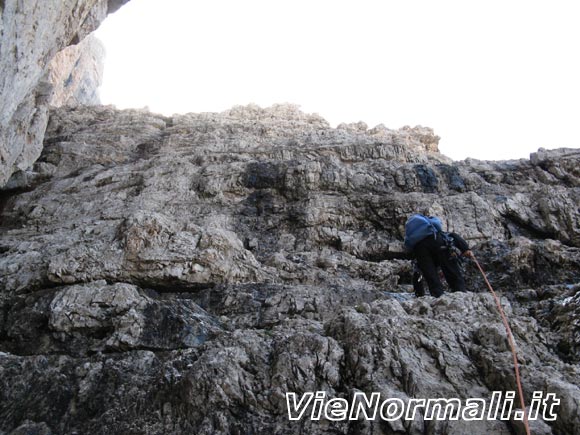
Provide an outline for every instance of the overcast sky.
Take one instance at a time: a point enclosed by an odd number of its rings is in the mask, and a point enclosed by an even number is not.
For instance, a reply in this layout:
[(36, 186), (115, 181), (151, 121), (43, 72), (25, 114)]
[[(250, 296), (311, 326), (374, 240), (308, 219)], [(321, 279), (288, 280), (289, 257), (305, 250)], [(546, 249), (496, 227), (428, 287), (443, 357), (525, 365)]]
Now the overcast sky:
[(580, 1), (490, 0), (485, 1), (411, 0), (243, 0), (132, 0), (104, 22), (97, 32), (107, 51), (101, 100), (121, 108), (148, 106), (152, 111), (166, 114), (225, 110), (234, 105), (256, 103), (262, 106), (286, 102), (299, 104), (305, 112), (317, 112), (332, 123), (365, 121), (371, 128), (380, 122), (389, 128), (419, 125), (432, 127), (441, 138), (440, 150), (454, 159), (466, 158), (501, 159), (527, 157), (539, 148), (580, 147)]

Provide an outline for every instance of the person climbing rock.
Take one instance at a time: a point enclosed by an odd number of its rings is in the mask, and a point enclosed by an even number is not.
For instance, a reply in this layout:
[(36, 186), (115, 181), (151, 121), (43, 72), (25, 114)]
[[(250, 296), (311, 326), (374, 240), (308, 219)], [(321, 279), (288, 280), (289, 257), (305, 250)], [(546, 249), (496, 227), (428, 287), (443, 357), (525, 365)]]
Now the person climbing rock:
[(454, 291), (465, 291), (465, 283), (461, 267), (459, 256), (473, 257), (473, 255), (466, 241), (456, 233), (447, 233), (443, 231), (441, 220), (436, 217), (414, 214), (407, 221), (405, 227), (405, 249), (414, 256), (418, 270), (413, 271), (413, 284), (417, 296), (423, 296), (424, 292), (420, 274), (427, 283), (431, 296), (440, 297), (444, 292), (438, 270), (440, 268), (450, 288)]

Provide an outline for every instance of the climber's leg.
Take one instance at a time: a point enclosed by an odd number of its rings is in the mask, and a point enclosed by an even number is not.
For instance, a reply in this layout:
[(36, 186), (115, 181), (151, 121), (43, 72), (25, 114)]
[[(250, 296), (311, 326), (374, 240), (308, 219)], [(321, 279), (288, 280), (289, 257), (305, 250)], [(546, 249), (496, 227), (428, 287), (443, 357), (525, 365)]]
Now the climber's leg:
[(432, 253), (432, 241), (428, 238), (418, 243), (414, 249), (414, 253), (417, 260), (418, 266), (422, 273), (424, 278), (428, 284), (429, 290), (432, 296), (437, 297), (441, 296), (443, 293), (443, 287), (438, 275), (438, 271), (437, 264)]

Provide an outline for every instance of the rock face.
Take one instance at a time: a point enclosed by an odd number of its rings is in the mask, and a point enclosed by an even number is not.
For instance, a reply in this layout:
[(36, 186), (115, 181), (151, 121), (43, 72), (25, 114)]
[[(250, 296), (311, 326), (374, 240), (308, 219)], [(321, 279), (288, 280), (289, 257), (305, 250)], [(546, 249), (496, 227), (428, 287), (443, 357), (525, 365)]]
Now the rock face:
[(48, 105), (58, 107), (62, 106), (95, 105), (100, 103), (98, 89), (102, 82), (105, 51), (103, 44), (91, 34), (78, 44), (66, 48), (58, 53), (51, 62), (49, 66), (48, 81), (54, 85), (53, 93)]
[(414, 421), (369, 421), (289, 420), (285, 393), (325, 392), (329, 398), (351, 398), (356, 392), (379, 392), (383, 398), (491, 398), (493, 391), (515, 390), (514, 370), (501, 320), (480, 276), (472, 265), (465, 265), (469, 293), (447, 293), (441, 298), (414, 298), (410, 288), (412, 265), (401, 248), (406, 217), (419, 209), (441, 216), (447, 228), (466, 236), (502, 297), (518, 346), (525, 397), (529, 406), (533, 392), (554, 393), (561, 400), (556, 421), (533, 421), (533, 433), (578, 434), (580, 426), (580, 179), (579, 150), (538, 151), (528, 160), (502, 162), (452, 161), (437, 153), (437, 138), (429, 128), (369, 129), (362, 123), (330, 128), (324, 119), (285, 105), (264, 109), (250, 105), (225, 112), (165, 117), (138, 110), (119, 111), (101, 106), (54, 109), (48, 127), (41, 156), (32, 169), (12, 178), (2, 196), (0, 222), (0, 433), (70, 434), (75, 433), (323, 434), (338, 433), (385, 434), (523, 434), (518, 421), (429, 421), (420, 410)]
[[(43, 137), (48, 117), (48, 104), (51, 100), (53, 83), (48, 76), (48, 68), (51, 61), (59, 51), (70, 45), (79, 43), (100, 24), (107, 14), (116, 10), (128, 0), (27, 0), (23, 1), (0, 1), (0, 187), (4, 185), (12, 173), (30, 168), (41, 152)], [(69, 75), (73, 68), (62, 66), (63, 56), (60, 60), (60, 70), (69, 69)]]

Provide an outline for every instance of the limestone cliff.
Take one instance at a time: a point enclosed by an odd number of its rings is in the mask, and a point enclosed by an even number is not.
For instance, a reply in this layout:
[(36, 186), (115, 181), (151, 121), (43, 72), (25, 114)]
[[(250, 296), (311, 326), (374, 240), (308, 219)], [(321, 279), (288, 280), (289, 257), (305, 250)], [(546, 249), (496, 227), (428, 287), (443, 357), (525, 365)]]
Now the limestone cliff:
[(0, 433), (81, 434), (87, 433), (314, 434), (522, 434), (518, 422), (427, 421), (420, 412), (413, 421), (289, 421), (284, 392), (326, 391), (330, 397), (350, 398), (358, 391), (403, 399), (439, 397), (490, 398), (493, 391), (515, 390), (511, 356), (494, 302), (472, 265), (465, 265), (469, 292), (416, 299), (410, 291), (411, 264), (402, 250), (403, 227), (408, 214), (424, 209), (443, 218), (445, 226), (467, 237), (502, 297), (518, 345), (524, 388), (528, 405), (534, 391), (555, 393), (561, 400), (556, 421), (533, 421), (533, 434), (578, 434), (580, 426), (580, 151), (569, 149), (536, 152), (530, 159), (503, 162), (451, 161), (437, 152), (437, 137), (429, 128), (369, 129), (362, 123), (331, 128), (322, 117), (301, 113), (296, 107), (283, 105), (265, 109), (250, 105), (223, 112), (166, 117), (139, 110), (120, 111), (102, 106), (53, 109), (40, 156), (32, 168), (11, 179), (2, 195), (0, 221)]
[(58, 107), (62, 106), (93, 105), (100, 104), (98, 89), (102, 82), (105, 52), (104, 46), (96, 37), (91, 34), (78, 44), (70, 46), (57, 53), (49, 65), (48, 74), (48, 81), (53, 85), (53, 91), (48, 105)]
[(49, 66), (55, 55), (66, 47), (80, 42), (101, 23), (108, 13), (113, 12), (129, 0), (27, 0), (21, 1), (10, 0), (0, 2), (0, 187), (4, 185), (13, 172), (29, 169), (40, 154), (48, 116), (48, 104), (52, 98), (53, 84), (48, 76)]

